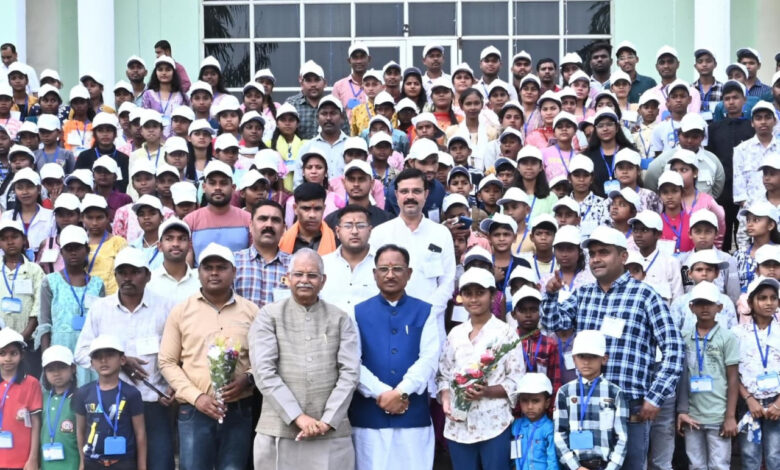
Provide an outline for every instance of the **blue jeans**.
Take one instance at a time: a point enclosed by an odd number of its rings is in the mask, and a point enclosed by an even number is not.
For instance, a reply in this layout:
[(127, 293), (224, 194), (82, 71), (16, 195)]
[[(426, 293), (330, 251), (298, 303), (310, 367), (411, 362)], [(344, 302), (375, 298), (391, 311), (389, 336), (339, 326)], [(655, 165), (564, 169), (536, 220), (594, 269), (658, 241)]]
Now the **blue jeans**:
[(507, 470), (511, 464), (510, 454), (511, 434), (511, 425), (506, 430), (499, 435), (488, 440), (469, 444), (463, 444), (447, 439), (448, 447), (452, 463), (453, 470), (472, 470), (481, 468), (483, 470)]
[(178, 419), (180, 450), (179, 456), (181, 470), (245, 470), (252, 447), (252, 399), (250, 397), (237, 402), (228, 404), (226, 414), (222, 424), (198, 411), (191, 405), (182, 405), (179, 410)]
[[(759, 444), (748, 442), (746, 432), (742, 432), (738, 434), (738, 440), (741, 454), (742, 470), (760, 470), (763, 456), (767, 469), (780, 469), (780, 421), (774, 421), (766, 419), (761, 419), (762, 442)], [(770, 400), (758, 400), (764, 408), (768, 408), (777, 396)]]
[(156, 402), (144, 402), (144, 412), (145, 426), (147, 441), (147, 470), (174, 470), (175, 466), (174, 457), (173, 431), (171, 424), (171, 408), (162, 405)]
[[(645, 421), (643, 422), (629, 422), (628, 427), (627, 446), (627, 450), (623, 466), (624, 469), (642, 469), (646, 468), (649, 445), (651, 421)], [(643, 399), (639, 399), (629, 401), (629, 412), (630, 416), (638, 414), (643, 403)]]

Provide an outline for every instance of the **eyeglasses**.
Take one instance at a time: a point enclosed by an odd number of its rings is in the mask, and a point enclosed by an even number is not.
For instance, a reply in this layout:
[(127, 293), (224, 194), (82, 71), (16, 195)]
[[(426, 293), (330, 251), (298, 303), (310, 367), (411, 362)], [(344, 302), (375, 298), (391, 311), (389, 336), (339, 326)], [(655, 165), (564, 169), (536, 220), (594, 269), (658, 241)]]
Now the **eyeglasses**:
[(406, 272), (408, 268), (405, 266), (377, 266), (375, 269), (380, 275), (385, 276), (391, 271), (394, 275), (401, 275)]
[(309, 281), (312, 281), (320, 278), (321, 274), (319, 273), (305, 272), (291, 272), (289, 277), (296, 279), (304, 279), (304, 278)]
[(368, 229), (370, 225), (367, 223), (345, 223), (340, 225), (341, 228), (348, 231), (353, 231), (351, 230), (357, 229), (358, 231), (362, 231)]

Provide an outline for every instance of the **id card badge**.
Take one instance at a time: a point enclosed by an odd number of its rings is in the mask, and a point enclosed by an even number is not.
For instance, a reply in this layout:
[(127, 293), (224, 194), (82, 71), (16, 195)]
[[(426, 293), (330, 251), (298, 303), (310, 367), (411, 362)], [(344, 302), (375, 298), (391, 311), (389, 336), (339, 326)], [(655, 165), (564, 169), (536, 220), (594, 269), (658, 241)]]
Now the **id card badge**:
[(77, 315), (72, 317), (71, 326), (74, 331), (80, 331), (83, 329), (85, 322), (85, 317), (81, 315)]
[(440, 217), (439, 210), (437, 209), (432, 209), (428, 211), (428, 218), (432, 221), (436, 223), (440, 223)]
[(58, 442), (54, 442), (52, 443), (46, 443), (42, 444), (42, 452), (44, 461), (60, 461), (65, 459), (64, 451), (64, 447), (62, 443)]
[(13, 434), (9, 431), (0, 431), (0, 449), (13, 449)]
[(161, 120), (162, 120), (163, 127), (169, 127), (171, 124), (171, 118), (168, 116), (162, 116)]
[(82, 145), (82, 140), (81, 136), (78, 132), (74, 130), (69, 133), (66, 139), (67, 144), (72, 146), (76, 146), (77, 147)]
[(469, 317), (468, 311), (462, 306), (454, 306), (451, 317), (451, 321), (461, 323), (466, 321)]
[(286, 299), (291, 297), (291, 290), (289, 289), (277, 288), (272, 290), (273, 301), (275, 302)]
[(124, 455), (126, 452), (126, 442), (125, 437), (121, 436), (109, 436), (104, 439), (104, 455)]
[(361, 104), (360, 100), (356, 98), (351, 98), (353, 99), (348, 100), (347, 105), (347, 109), (350, 110), (354, 108), (359, 105)]
[(626, 127), (628, 127), (632, 124), (636, 123), (638, 119), (638, 115), (637, 111), (628, 110), (624, 110), (623, 112), (622, 110), (622, 116), (623, 120), (627, 122), (630, 125)]
[(700, 111), (700, 116), (706, 121), (712, 121), (713, 119), (713, 113), (710, 111), (702, 111), (701, 113)]
[(518, 438), (511, 441), (510, 448), (510, 459), (514, 460), (522, 458), (522, 436), (519, 436)]
[(33, 261), (35, 260), (35, 251), (31, 248), (29, 248), (25, 250), (25, 255), (28, 260)]
[(59, 257), (60, 252), (56, 249), (45, 249), (41, 254), (40, 263), (56, 263)]
[(20, 299), (12, 297), (3, 297), (0, 301), (0, 309), (5, 313), (19, 314), (22, 310), (22, 303)]
[(564, 363), (566, 370), (571, 370), (575, 369), (575, 364), (573, 360), (573, 355), (571, 351), (569, 352), (564, 353)]
[(605, 316), (602, 323), (600, 330), (604, 335), (609, 336), (615, 338), (621, 339), (625, 325), (625, 320), (613, 317)]
[(674, 256), (676, 248), (676, 242), (671, 240), (658, 240), (657, 245), (658, 250), (665, 255), (670, 256)]
[(568, 299), (571, 295), (571, 291), (564, 289), (560, 289), (558, 293), (558, 302), (563, 302)]
[(28, 279), (17, 279), (14, 283), (14, 293), (16, 294), (33, 295), (33, 287), (32, 280)]
[(780, 377), (777, 372), (767, 372), (762, 374), (757, 377), (757, 386), (760, 391), (774, 391), (778, 388), (780, 388)]
[(614, 179), (610, 179), (610, 180), (605, 181), (603, 185), (604, 186), (605, 194), (609, 195), (610, 192), (615, 191), (619, 191), (620, 189), (620, 183), (618, 180)]
[(144, 337), (136, 340), (136, 353), (139, 355), (150, 355), (157, 354), (159, 350), (160, 338), (156, 336), (152, 336), (148, 337)]
[(691, 393), (713, 392), (713, 380), (711, 376), (693, 376), (690, 380)]
[(593, 435), (591, 431), (574, 431), (570, 433), (570, 445), (569, 447), (573, 450), (588, 450), (593, 449), (594, 446)]
[(641, 166), (642, 170), (647, 170), (652, 162), (653, 162), (654, 158), (642, 158), (641, 161)]

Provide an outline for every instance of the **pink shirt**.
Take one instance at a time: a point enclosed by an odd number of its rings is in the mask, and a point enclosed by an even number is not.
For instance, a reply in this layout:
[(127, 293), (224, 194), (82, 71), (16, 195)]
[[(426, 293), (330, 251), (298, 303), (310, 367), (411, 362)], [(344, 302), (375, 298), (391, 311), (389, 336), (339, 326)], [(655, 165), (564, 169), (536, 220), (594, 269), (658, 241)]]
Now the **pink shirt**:
[[(666, 85), (660, 84), (653, 88), (658, 94), (661, 101), (659, 104), (659, 112), (655, 122), (659, 123), (664, 120), (664, 114), (667, 110), (666, 101), (668, 94), (666, 90)], [(692, 100), (687, 108), (687, 113), (699, 113), (701, 109), (701, 100), (700, 95), (697, 89), (692, 87), (687, 87)]]
[(699, 210), (707, 209), (714, 213), (718, 221), (718, 232), (714, 243), (719, 250), (721, 248), (725, 235), (725, 212), (722, 206), (720, 206), (710, 194), (699, 191), (695, 199), (693, 207), (689, 208), (685, 207), (685, 211), (695, 212)]
[(350, 75), (335, 82), (332, 88), (332, 95), (340, 100), (349, 117), (351, 115), (351, 111), (348, 106), (349, 101), (356, 98), (360, 104), (367, 102), (367, 97), (361, 85), (354, 82), (351, 75)]
[[(385, 201), (384, 186), (380, 180), (374, 179), (371, 190), (371, 196), (373, 196), (374, 201), (374, 205), (384, 210), (385, 206)], [(330, 191), (340, 195), (344, 195), (345, 202), (348, 203), (348, 196), (345, 189), (344, 182), (344, 176), (340, 176), (329, 181)]]
[(573, 148), (569, 151), (560, 150), (557, 146), (553, 145), (542, 149), (543, 165), (548, 182), (552, 180), (555, 177), (561, 175), (567, 176), (569, 172), (568, 169), (570, 159), (576, 154), (576, 150)]
[[(328, 191), (325, 200), (325, 206), (323, 215), (323, 219), (332, 213), (346, 206), (346, 203), (343, 197), (332, 191)], [(295, 223), (295, 215), (293, 206), (295, 202), (294, 196), (290, 196), (287, 200), (285, 206), (285, 221), (287, 229)]]
[[(143, 230), (140, 226), (136, 215), (132, 208), (133, 202), (117, 209), (114, 215), (114, 219), (112, 225), (112, 233), (128, 240), (135, 240), (139, 238), (144, 234)], [(175, 214), (169, 207), (163, 207), (163, 219), (166, 220)]]

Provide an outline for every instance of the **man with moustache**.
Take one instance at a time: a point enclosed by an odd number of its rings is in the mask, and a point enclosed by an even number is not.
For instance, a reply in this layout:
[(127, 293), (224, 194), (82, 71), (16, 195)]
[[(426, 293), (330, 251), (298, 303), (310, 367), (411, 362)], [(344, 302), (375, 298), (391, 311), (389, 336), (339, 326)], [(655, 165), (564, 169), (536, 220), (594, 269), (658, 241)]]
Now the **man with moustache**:
[(143, 94), (146, 89), (144, 80), (148, 72), (147, 71), (145, 61), (138, 56), (134, 55), (127, 59), (126, 64), (126, 75), (133, 89), (133, 101), (137, 106), (142, 107), (143, 105)]
[(232, 180), (233, 171), (226, 163), (213, 159), (206, 166), (203, 173), (203, 189), (207, 205), (190, 213), (184, 218), (184, 222), (189, 226), (192, 232), (192, 261), (199, 259), (200, 252), (208, 245), (213, 242), (225, 246), (234, 252), (247, 248), (250, 244), (249, 226), (251, 217), (249, 213), (229, 203), (236, 186)]
[(249, 300), (261, 308), (270, 303), (289, 297), (290, 293), (285, 276), (289, 267), (291, 255), (279, 249), (279, 242), (284, 231), (283, 208), (276, 202), (272, 200), (263, 200), (254, 207), (251, 213), (250, 231), (252, 236), (253, 244), (248, 248), (235, 253), (236, 261), (236, 276), (234, 282), (234, 286), (236, 293)]
[[(328, 95), (320, 100), (316, 116), (320, 131), (309, 140), (301, 146), (295, 164), (293, 181), (296, 186), (303, 182), (303, 168), (305, 164), (305, 156), (309, 154), (318, 154), (324, 158), (327, 166), (327, 176), (332, 179), (342, 175), (345, 164), (343, 156), (345, 144), (349, 133), (348, 121), (343, 113), (343, 108), (340, 101), (332, 95)], [(344, 128), (345, 122), (348, 126), (345, 132)]]
[[(424, 176), (426, 183), (426, 188), (427, 196), (424, 203), (423, 212), (426, 216), (435, 222), (439, 223), (439, 214), (446, 191), (443, 185), (436, 178), (436, 174), (438, 170), (438, 147), (435, 142), (429, 139), (421, 138), (415, 140), (411, 147), (407, 159), (408, 167), (419, 170)], [(401, 212), (398, 201), (396, 192), (388, 192), (386, 202), (385, 209), (393, 215), (397, 215)]]
[(303, 468), (350, 470), (355, 469), (355, 457), (347, 411), (359, 380), (360, 362), (356, 328), (346, 312), (318, 298), (326, 279), (322, 259), (314, 250), (304, 248), (293, 255), (288, 275), (291, 282), (291, 298), (263, 306), (251, 325), (248, 338), (251, 364), (257, 386), (264, 396), (254, 444), (254, 465), (256, 470), (297, 470)]
[(191, 247), (191, 230), (182, 220), (172, 216), (161, 224), (158, 231), (159, 237), (158, 249), (163, 258), (163, 265), (152, 271), (148, 289), (157, 295), (174, 299), (177, 303), (185, 300), (190, 296), (198, 292), (201, 286), (197, 272), (187, 264), (186, 259)]

